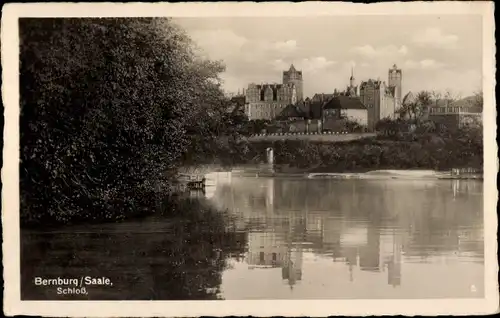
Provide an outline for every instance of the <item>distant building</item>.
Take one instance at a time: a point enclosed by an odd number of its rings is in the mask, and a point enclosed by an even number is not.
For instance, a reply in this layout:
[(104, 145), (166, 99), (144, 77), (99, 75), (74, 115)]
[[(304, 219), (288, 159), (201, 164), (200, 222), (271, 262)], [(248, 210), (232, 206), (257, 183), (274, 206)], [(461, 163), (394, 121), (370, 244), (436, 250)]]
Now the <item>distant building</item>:
[(263, 119), (268, 120), (272, 120), (282, 112), (284, 108), (291, 104), (295, 104), (299, 101), (303, 101), (303, 82), (302, 71), (297, 71), (292, 64), (289, 70), (283, 72), (283, 84), (268, 84), (268, 83), (259, 85), (251, 83), (246, 91), (246, 99), (245, 112), (250, 120)]
[(304, 120), (308, 118), (308, 114), (306, 110), (298, 105), (291, 104), (287, 106), (281, 112), (275, 119), (278, 120), (294, 120), (292, 121), (300, 120)]
[(402, 71), (394, 64), (392, 68), (388, 72), (388, 84), (384, 81), (370, 79), (360, 84), (359, 95), (362, 102), (368, 109), (368, 129), (373, 130), (377, 122), (384, 118), (394, 119), (396, 111), (402, 106)]
[(323, 125), (323, 129), (331, 130), (335, 130), (336, 125), (342, 118), (357, 123), (362, 126), (366, 126), (368, 123), (368, 111), (359, 98), (347, 96), (338, 96), (329, 100), (323, 107), (322, 117)]
[(335, 93), (331, 94), (319, 93), (320, 94), (316, 94), (311, 98), (311, 102), (326, 102), (335, 96), (336, 96)]
[(311, 119), (321, 119), (322, 117), (323, 106), (330, 100), (339, 94), (336, 91), (332, 94), (331, 92), (330, 94), (320, 93), (315, 94), (310, 100), (306, 100), (306, 103), (309, 110), (310, 118)]
[(434, 107), (430, 107), (428, 115), (428, 119), (434, 122), (438, 125), (444, 126), (448, 128), (460, 128), (468, 126), (474, 126), (482, 123), (482, 110), (480, 107), (470, 106), (457, 106), (453, 103), (448, 106)]
[(360, 88), (360, 100), (366, 107), (368, 111), (368, 121), (367, 125), (369, 130), (373, 130), (378, 121), (384, 118), (389, 118), (393, 119), (395, 116), (396, 107), (395, 92), (395, 87), (388, 87), (384, 81), (368, 79), (370, 80), (361, 83)]

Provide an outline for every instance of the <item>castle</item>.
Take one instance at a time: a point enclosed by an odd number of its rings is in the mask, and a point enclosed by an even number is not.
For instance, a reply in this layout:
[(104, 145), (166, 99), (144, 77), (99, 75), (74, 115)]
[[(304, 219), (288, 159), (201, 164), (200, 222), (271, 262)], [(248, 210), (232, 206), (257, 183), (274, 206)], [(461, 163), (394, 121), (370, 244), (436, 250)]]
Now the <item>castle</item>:
[(288, 71), (284, 71), (282, 84), (271, 84), (267, 83), (258, 85), (253, 83), (249, 85), (246, 91), (246, 99), (245, 112), (251, 120), (261, 119), (270, 120), (279, 115), (288, 105), (296, 103), (303, 100), (303, 82), (302, 71), (297, 71), (292, 63)]
[[(388, 84), (384, 81), (371, 79), (364, 81), (357, 85), (353, 69), (351, 69), (351, 75), (349, 79), (349, 84), (344, 92), (339, 92), (335, 89), (334, 94), (316, 94), (310, 99), (308, 98), (304, 100), (303, 93), (303, 80), (302, 71), (297, 71), (292, 63), (288, 71), (283, 71), (283, 80), (282, 84), (250, 84), (245, 95), (245, 112), (250, 120), (262, 119), (271, 120), (280, 115), (285, 108), (290, 105), (303, 105), (310, 109), (308, 113), (318, 115), (307, 119), (320, 119), (323, 106), (333, 98), (339, 96), (346, 96), (357, 99), (366, 107), (367, 115), (367, 128), (373, 131), (377, 122), (384, 118), (394, 118), (396, 110), (401, 106), (402, 100), (402, 72), (395, 64), (388, 71)], [(314, 111), (316, 106), (319, 106), (319, 111)]]
[(348, 96), (352, 98), (358, 98), (367, 109), (368, 117), (367, 128), (372, 131), (375, 127), (375, 123), (384, 118), (394, 118), (396, 110), (401, 106), (402, 86), (402, 72), (395, 64), (388, 71), (388, 84), (384, 81), (371, 79), (364, 81), (358, 86), (355, 79), (353, 69), (351, 69), (351, 75), (349, 79), (349, 84), (344, 92), (338, 92), (336, 89), (333, 94), (317, 94), (313, 97), (313, 101), (320, 100), (322, 96), (331, 96), (329, 99), (336, 96)]

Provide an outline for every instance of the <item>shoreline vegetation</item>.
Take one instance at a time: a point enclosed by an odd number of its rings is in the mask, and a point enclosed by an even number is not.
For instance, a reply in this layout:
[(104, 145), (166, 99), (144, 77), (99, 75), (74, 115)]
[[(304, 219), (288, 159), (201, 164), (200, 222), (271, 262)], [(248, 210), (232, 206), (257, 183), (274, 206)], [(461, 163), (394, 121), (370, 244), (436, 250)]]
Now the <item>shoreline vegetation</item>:
[(176, 177), (181, 168), (215, 164), (224, 167), (266, 164), (266, 148), (273, 147), (277, 173), (358, 173), (373, 170), (399, 170), (418, 169), (442, 171), (457, 168), (471, 168), (482, 170), (482, 128), (452, 129), (436, 129), (431, 122), (416, 122), (417, 129), (411, 133), (386, 134), (388, 129), (379, 126), (380, 133), (374, 137), (336, 143), (310, 140), (267, 140), (249, 141), (248, 137), (261, 130), (263, 124), (249, 121), (245, 114), (224, 93), (220, 76), (224, 69), (222, 62), (206, 60), (197, 55), (196, 45), (185, 32), (166, 18), (112, 18), (58, 19), (20, 19), (20, 210), (21, 226), (44, 228), (54, 225), (115, 222), (157, 213), (160, 201), (163, 216), (172, 216), (180, 200), (176, 193)]
[(344, 142), (331, 143), (300, 140), (284, 140), (249, 142), (244, 140), (234, 143), (229, 143), (219, 149), (215, 149), (216, 154), (213, 159), (217, 163), (228, 166), (251, 164), (265, 164), (267, 160), (266, 155), (266, 148), (273, 148), (275, 161), (277, 168), (276, 172), (291, 173), (304, 172), (353, 173), (366, 172), (376, 170), (424, 170), (447, 171), (470, 168), (478, 171), (482, 171), (483, 161), (482, 130), (478, 128), (440, 132), (417, 132), (403, 136), (387, 137), (383, 135)]

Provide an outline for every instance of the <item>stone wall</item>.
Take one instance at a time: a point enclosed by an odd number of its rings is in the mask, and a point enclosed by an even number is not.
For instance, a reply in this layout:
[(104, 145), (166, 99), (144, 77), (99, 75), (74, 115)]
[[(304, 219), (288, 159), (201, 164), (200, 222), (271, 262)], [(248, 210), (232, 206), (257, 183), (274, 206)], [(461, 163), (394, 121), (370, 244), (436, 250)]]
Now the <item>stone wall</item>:
[(294, 134), (287, 133), (283, 134), (279, 134), (257, 135), (252, 136), (248, 138), (248, 141), (262, 141), (266, 140), (270, 141), (279, 140), (305, 140), (314, 141), (337, 142), (341, 142), (360, 139), (365, 138), (371, 138), (377, 135), (374, 133), (325, 133), (305, 134)]

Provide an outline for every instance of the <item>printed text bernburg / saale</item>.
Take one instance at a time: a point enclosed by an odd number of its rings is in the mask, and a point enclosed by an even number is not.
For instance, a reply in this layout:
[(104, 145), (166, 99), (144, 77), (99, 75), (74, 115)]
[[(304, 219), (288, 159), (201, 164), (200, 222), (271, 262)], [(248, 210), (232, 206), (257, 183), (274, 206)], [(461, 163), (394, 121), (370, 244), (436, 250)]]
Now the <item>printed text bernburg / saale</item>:
[(79, 287), (86, 286), (104, 286), (102, 285), (112, 286), (113, 284), (110, 278), (104, 277), (99, 277), (83, 276), (79, 278), (63, 278), (59, 277), (55, 278), (51, 278), (35, 277), (34, 281), (35, 285), (40, 286), (81, 286)]

